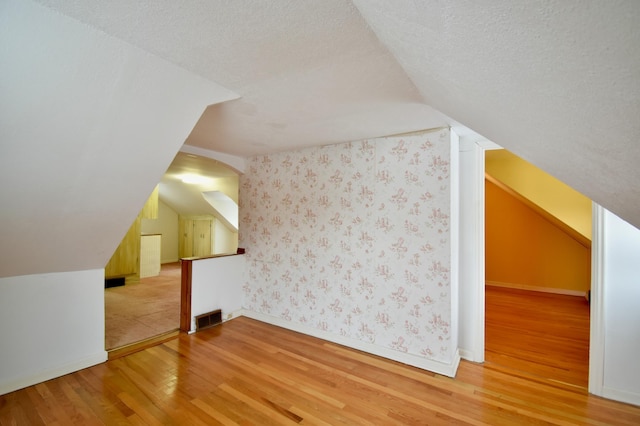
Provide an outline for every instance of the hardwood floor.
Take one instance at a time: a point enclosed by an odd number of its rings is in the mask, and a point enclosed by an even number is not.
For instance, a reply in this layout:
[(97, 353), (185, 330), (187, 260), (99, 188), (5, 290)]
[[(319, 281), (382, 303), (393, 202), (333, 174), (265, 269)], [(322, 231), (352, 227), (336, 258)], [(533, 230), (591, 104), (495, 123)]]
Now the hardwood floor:
[(581, 387), (587, 390), (588, 382), (589, 340), (590, 332), (589, 305), (585, 297), (571, 296), (487, 286), (485, 291), (486, 305), (485, 328), (485, 362), (488, 367), (506, 369), (515, 374), (526, 374), (543, 380)]
[(545, 381), (535, 377), (462, 361), (456, 380), (249, 319), (241, 317), (193, 335), (182, 334), (177, 338), (148, 349), (0, 397), (0, 424), (145, 424), (234, 425), (311, 424), (334, 425), (453, 424), (492, 425), (551, 424), (640, 425), (640, 408), (590, 396), (580, 387)]

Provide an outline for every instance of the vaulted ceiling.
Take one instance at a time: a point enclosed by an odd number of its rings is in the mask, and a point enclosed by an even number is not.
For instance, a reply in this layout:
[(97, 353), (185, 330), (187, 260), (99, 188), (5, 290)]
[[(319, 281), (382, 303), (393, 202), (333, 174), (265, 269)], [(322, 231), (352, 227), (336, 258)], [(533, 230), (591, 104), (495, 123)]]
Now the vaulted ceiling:
[[(87, 64), (106, 48), (115, 49), (74, 84), (78, 92), (66, 102), (76, 102), (81, 115), (113, 98), (103, 80), (117, 74), (135, 94), (135, 81), (147, 83), (154, 95), (140, 94), (150, 108), (171, 109), (172, 98), (199, 93), (191, 107), (200, 112), (185, 118), (176, 140), (164, 143), (154, 136), (145, 149), (130, 149), (132, 160), (144, 158), (143, 151), (153, 145), (157, 152), (133, 195), (142, 203), (181, 144), (241, 157), (451, 125), (461, 136), (484, 137), (508, 149), (565, 182), (637, 226), (640, 222), (640, 154), (637, 143), (640, 133), (640, 3), (633, 1), (548, 0), (535, 2), (439, 0), (239, 0), (235, 1), (117, 0), (40, 0), (27, 7), (16, 0), (7, 0), (0, 6), (7, 22), (1, 38), (11, 48), (4, 50), (3, 64), (18, 62), (28, 69), (37, 87), (41, 74), (56, 82), (55, 52), (38, 52), (38, 62), (29, 59), (40, 43), (73, 45), (67, 55), (80, 55)], [(75, 133), (63, 131), (72, 115), (42, 121), (43, 114), (62, 115), (54, 107), (65, 102), (64, 93), (46, 89), (40, 93), (47, 106), (24, 103), (20, 122), (3, 134), (2, 146), (29, 140), (30, 125), (61, 132), (55, 143), (62, 151), (92, 158), (108, 148), (93, 142), (91, 128), (73, 144)], [(138, 81), (120, 69), (110, 70), (108, 57), (127, 50), (127, 57), (145, 62)], [(9, 90), (22, 75), (17, 72), (13, 78), (2, 77), (2, 111), (16, 115), (16, 106), (6, 96), (21, 97), (24, 93)], [(177, 68), (158, 80), (152, 61)], [(118, 111), (95, 118), (101, 129), (108, 125)], [(50, 30), (33, 16), (56, 22)], [(170, 121), (172, 116), (166, 111), (155, 120)], [(24, 16), (20, 29), (8, 24)], [(147, 130), (155, 118), (142, 116)], [(129, 173), (126, 162), (112, 163)], [(146, 138), (127, 141), (132, 148)], [(137, 205), (126, 209), (126, 215), (135, 214)], [(198, 92), (197, 85), (206, 86), (209, 94)], [(13, 194), (1, 194), (5, 205)], [(133, 101), (129, 119), (136, 120)], [(17, 210), (24, 211), (31, 205), (26, 201)], [(109, 240), (103, 251), (118, 244)], [(184, 83), (184, 94), (173, 93)], [(44, 155), (52, 148), (40, 144)], [(21, 31), (21, 37), (12, 37), (11, 31)]]

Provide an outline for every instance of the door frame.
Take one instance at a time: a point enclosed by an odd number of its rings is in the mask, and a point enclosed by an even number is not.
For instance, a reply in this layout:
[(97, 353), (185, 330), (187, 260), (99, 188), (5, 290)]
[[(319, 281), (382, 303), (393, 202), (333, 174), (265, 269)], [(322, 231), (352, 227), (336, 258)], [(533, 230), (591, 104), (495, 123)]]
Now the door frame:
[[(502, 147), (488, 140), (487, 139), (461, 141), (461, 157), (471, 158), (469, 154), (473, 156), (473, 167), (467, 168), (461, 166), (461, 185), (467, 184), (466, 195), (471, 194), (471, 201), (468, 206), (471, 213), (461, 218), (461, 226), (471, 230), (472, 235), (465, 241), (461, 241), (461, 247), (470, 243), (473, 248), (466, 256), (461, 255), (460, 269), (462, 279), (462, 270), (466, 267), (475, 271), (465, 283), (461, 278), (461, 292), (466, 287), (468, 296), (466, 302), (461, 295), (461, 313), (465, 307), (468, 312), (467, 319), (460, 322), (462, 332), (459, 344), (462, 358), (475, 362), (484, 362), (485, 338), (485, 192), (484, 184), (485, 176), (485, 154), (487, 150), (503, 149)], [(589, 382), (588, 392), (598, 395), (602, 395), (604, 372), (604, 308), (603, 261), (604, 251), (602, 234), (603, 230), (604, 208), (592, 202), (592, 234), (590, 318)], [(473, 174), (465, 179), (464, 174)], [(465, 195), (461, 190), (461, 198)]]
[(485, 333), (484, 329), (485, 323), (485, 213), (484, 209), (485, 199), (484, 177), (485, 173), (485, 151), (489, 150), (502, 149), (499, 145), (484, 139), (472, 138), (460, 138), (460, 237), (459, 310), (460, 320), (459, 348), (461, 357), (472, 362), (484, 363)]

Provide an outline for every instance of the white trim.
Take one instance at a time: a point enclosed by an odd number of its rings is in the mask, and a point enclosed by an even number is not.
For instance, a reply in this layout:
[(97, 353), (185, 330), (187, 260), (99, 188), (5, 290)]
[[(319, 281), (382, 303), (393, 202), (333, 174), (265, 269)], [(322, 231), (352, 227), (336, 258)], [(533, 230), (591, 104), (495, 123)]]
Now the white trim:
[(481, 363), (484, 361), (476, 361), (475, 359), (475, 355), (472, 351), (460, 348), (459, 349), (460, 358), (468, 361), (477, 363)]
[(15, 391), (33, 385), (87, 368), (101, 363), (107, 361), (108, 355), (106, 351), (101, 351), (101, 352), (65, 365), (60, 366), (52, 369), (40, 372), (36, 374), (7, 383), (0, 384), (0, 395)]
[(474, 262), (476, 266), (476, 275), (474, 287), (475, 299), (475, 321), (473, 321), (473, 334), (477, 337), (474, 339), (475, 345), (468, 351), (464, 353), (470, 352), (472, 356), (464, 358), (475, 362), (484, 362), (485, 344), (485, 188), (484, 184), (485, 172), (485, 150), (492, 150), (503, 149), (502, 147), (488, 140), (479, 140), (474, 143), (475, 163), (474, 171), (475, 173), (475, 195), (476, 199), (475, 210), (476, 208), (475, 239), (476, 243), (474, 257)]
[[(604, 322), (603, 260), (604, 252), (603, 239), (604, 225), (604, 209), (593, 202), (591, 261), (592, 273), (590, 301), (590, 341), (589, 380), (588, 391), (593, 394), (613, 399), (614, 391), (604, 389), (604, 349), (605, 345)], [(476, 151), (476, 183), (481, 205), (478, 213), (477, 234), (478, 269), (477, 273), (479, 278), (477, 285), (482, 289), (478, 295), (478, 305), (483, 306), (477, 310), (477, 333), (482, 335), (481, 344), (482, 353), (484, 353), (484, 330), (485, 320), (484, 303), (485, 267), (484, 210), (485, 202), (484, 187), (485, 161), (485, 150), (492, 149), (499, 149), (500, 147), (490, 141), (480, 141), (475, 144), (479, 147)], [(474, 352), (480, 350), (478, 343), (478, 348), (474, 348)]]
[(304, 325), (294, 323), (275, 317), (245, 309), (241, 312), (243, 316), (300, 333), (314, 337), (379, 356), (450, 377), (454, 377), (460, 361), (460, 354), (457, 349), (452, 361), (450, 364), (432, 360), (415, 355), (405, 353), (368, 343), (348, 338)]
[(492, 281), (486, 281), (484, 285), (490, 286), (506, 288), (510, 288), (531, 291), (547, 293), (573, 296), (586, 297), (587, 293), (584, 291), (573, 290), (549, 287), (534, 286), (523, 284), (511, 283)]
[[(485, 150), (497, 150), (504, 149), (503, 147), (495, 143), (488, 140), (481, 140), (476, 142), (476, 143), (483, 151), (483, 155)], [(483, 167), (483, 180), (484, 178), (484, 165)], [(484, 164), (484, 157), (483, 159), (483, 166)]]
[[(588, 389), (591, 394), (610, 398), (605, 394), (604, 383), (604, 367), (605, 345), (604, 318), (604, 256), (605, 252), (604, 241), (604, 209), (596, 203), (592, 203), (592, 234), (591, 261), (592, 265), (591, 292), (590, 346), (589, 359), (589, 372)], [(607, 393), (611, 395), (613, 391), (608, 389)], [(636, 405), (640, 399), (636, 399)]]
[[(460, 320), (459, 314), (460, 306), (460, 277), (459, 273), (460, 257), (460, 151), (460, 139), (458, 135), (450, 129), (449, 131), (450, 147), (450, 195), (450, 236), (449, 240), (450, 246), (450, 322), (451, 326), (450, 331), (451, 346), (459, 352), (460, 342), (460, 332), (459, 334)], [(455, 369), (452, 374), (455, 376)]]
[[(640, 406), (640, 394), (636, 393), (618, 390), (605, 387), (602, 387), (601, 392), (598, 396), (613, 400), (638, 406)], [(590, 392), (596, 394), (593, 392), (591, 392), (591, 389), (589, 389)]]
[(474, 334), (477, 336), (475, 340), (476, 344), (474, 348), (475, 355), (474, 359), (478, 362), (484, 362), (485, 350), (485, 279), (486, 275), (485, 270), (485, 188), (484, 184), (485, 166), (485, 150), (484, 143), (489, 141), (480, 141), (475, 144), (476, 180), (476, 191), (478, 202), (477, 208), (476, 237), (476, 255), (475, 253), (477, 273), (476, 284), (477, 288), (476, 293), (476, 314), (479, 318), (474, 322), (475, 326)]
[(227, 313), (225, 318), (223, 318), (223, 322), (224, 322), (228, 321), (237, 317), (243, 316), (245, 311), (243, 308), (241, 308), (228, 313)]
[(245, 173), (246, 167), (245, 158), (219, 152), (198, 147), (187, 145), (186, 144), (181, 147), (179, 151), (189, 154), (197, 155), (216, 160), (224, 163), (242, 174)]

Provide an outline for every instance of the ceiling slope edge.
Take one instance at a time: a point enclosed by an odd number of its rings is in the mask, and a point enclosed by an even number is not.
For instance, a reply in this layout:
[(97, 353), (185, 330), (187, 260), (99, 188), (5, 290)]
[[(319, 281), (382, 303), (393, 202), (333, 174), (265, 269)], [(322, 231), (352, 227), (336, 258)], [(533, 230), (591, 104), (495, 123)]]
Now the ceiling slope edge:
[(198, 147), (185, 144), (181, 147), (180, 152), (204, 157), (222, 162), (236, 171), (241, 174), (244, 174), (246, 167), (246, 162), (245, 158), (238, 156)]

